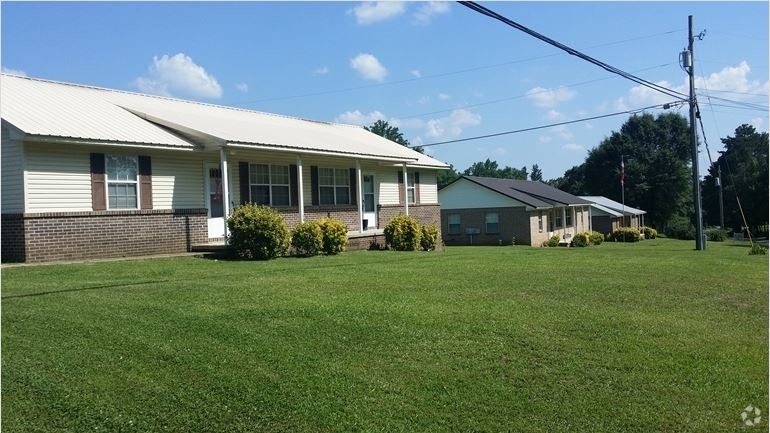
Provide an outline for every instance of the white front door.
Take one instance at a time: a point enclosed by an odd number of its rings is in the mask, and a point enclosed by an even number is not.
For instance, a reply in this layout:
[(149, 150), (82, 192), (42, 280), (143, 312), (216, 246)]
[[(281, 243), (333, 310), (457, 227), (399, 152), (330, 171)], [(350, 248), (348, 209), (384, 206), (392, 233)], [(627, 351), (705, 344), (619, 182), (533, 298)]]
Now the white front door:
[(362, 188), (363, 212), (364, 225), (365, 229), (373, 229), (377, 228), (376, 215), (376, 206), (375, 183), (374, 174), (363, 174)]
[(222, 182), (222, 172), (219, 164), (209, 163), (206, 166), (206, 203), (208, 211), (208, 238), (217, 238), (224, 237), (224, 212)]

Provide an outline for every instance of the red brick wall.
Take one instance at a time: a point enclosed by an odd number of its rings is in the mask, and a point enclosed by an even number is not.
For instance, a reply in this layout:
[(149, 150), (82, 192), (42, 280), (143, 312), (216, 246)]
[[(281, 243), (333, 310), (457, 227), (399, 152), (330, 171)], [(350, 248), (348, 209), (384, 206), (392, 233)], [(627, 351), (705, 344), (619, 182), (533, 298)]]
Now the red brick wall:
[[(531, 230), (531, 216), (523, 207), (511, 207), (509, 208), (488, 208), (441, 210), (441, 222), (442, 240), (447, 245), (474, 245), (511, 245), (514, 238), (517, 244), (540, 246), (532, 244), (533, 238)], [(486, 233), (485, 216), (489, 212), (498, 213), (498, 233)], [(460, 234), (449, 234), (448, 217), (452, 214), (460, 214)], [(480, 234), (471, 236), (466, 234), (466, 228), (473, 227), (480, 230)]]
[[(417, 204), (409, 206), (409, 215), (415, 217), (419, 223), (425, 225), (432, 224), (440, 227), (441, 221), (441, 217), (440, 206), (436, 204)], [(378, 228), (384, 228), (391, 219), (395, 216), (404, 213), (404, 205), (378, 205), (378, 214), (377, 216)]]
[[(35, 262), (135, 256), (184, 252), (189, 251), (192, 244), (207, 242), (207, 214), (205, 209), (182, 209), (180, 210), (148, 210), (134, 211), (66, 212), (27, 214), (17, 216), (23, 222), (13, 229), (22, 231), (24, 250), (23, 262)], [(15, 232), (12, 238), (17, 239), (19, 234)], [(11, 231), (4, 224), (3, 231)]]

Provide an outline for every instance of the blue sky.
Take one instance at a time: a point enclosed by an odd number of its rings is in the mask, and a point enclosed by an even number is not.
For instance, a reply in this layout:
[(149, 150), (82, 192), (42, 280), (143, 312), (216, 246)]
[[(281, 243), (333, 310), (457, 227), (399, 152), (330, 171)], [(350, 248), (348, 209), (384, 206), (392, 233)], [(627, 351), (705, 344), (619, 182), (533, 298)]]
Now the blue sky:
[[(379, 117), (397, 125), (414, 145), (488, 134), (638, 108), (669, 101), (669, 97), (649, 91), (456, 3), (420, 2), (242, 2), (36, 3), (2, 2), (2, 68), (35, 77), (172, 96), (326, 121), (370, 124)], [(766, 132), (769, 113), (742, 105), (706, 98), (705, 94), (766, 107), (768, 103), (768, 2), (490, 2), (482, 4), (524, 25), (619, 68), (686, 93), (686, 75), (678, 65), (678, 54), (686, 45), (687, 15), (694, 15), (696, 33), (706, 29), (704, 40), (696, 41), (695, 56), (702, 115), (712, 154), (722, 147), (719, 138), (731, 134), (740, 123), (749, 123)], [(628, 116), (616, 117), (500, 137), (429, 147), (428, 152), (460, 169), (487, 158), (516, 167), (539, 164), (546, 179), (561, 176), (565, 170), (583, 161), (587, 151), (620, 126)], [(707, 156), (701, 149), (701, 173), (705, 172)]]

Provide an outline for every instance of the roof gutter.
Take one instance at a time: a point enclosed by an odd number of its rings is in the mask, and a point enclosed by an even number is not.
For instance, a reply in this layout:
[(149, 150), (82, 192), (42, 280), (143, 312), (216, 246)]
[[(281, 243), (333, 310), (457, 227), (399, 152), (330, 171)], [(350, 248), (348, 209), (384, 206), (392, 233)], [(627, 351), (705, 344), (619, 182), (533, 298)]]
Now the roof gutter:
[(150, 143), (136, 143), (112, 141), (97, 140), (81, 138), (50, 136), (42, 135), (26, 134), (24, 140), (33, 143), (57, 143), (64, 144), (87, 145), (93, 145), (122, 147), (156, 149), (185, 151), (192, 151), (197, 150), (193, 147), (184, 147), (164, 144)]
[(402, 158), (388, 157), (340, 152), (336, 152), (316, 150), (295, 148), (280, 146), (275, 146), (252, 144), (236, 143), (228, 142), (225, 147), (232, 148), (236, 148), (257, 150), (278, 151), (295, 154), (303, 154), (318, 155), (336, 157), (352, 157), (364, 160), (370, 160), (403, 163), (416, 160), (409, 158)]

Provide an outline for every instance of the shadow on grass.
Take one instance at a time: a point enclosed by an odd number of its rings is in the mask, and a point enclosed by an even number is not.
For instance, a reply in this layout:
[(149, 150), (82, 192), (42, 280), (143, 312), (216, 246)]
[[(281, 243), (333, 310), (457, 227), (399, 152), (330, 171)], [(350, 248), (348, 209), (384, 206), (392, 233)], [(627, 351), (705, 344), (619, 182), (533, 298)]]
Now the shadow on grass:
[(148, 284), (168, 282), (170, 280), (155, 280), (153, 281), (148, 281), (132, 283), (124, 283), (78, 288), (38, 292), (26, 294), (4, 296), (0, 299), (6, 300), (5, 299), (21, 298), (32, 297), (63, 293), (105, 289), (144, 285)]

